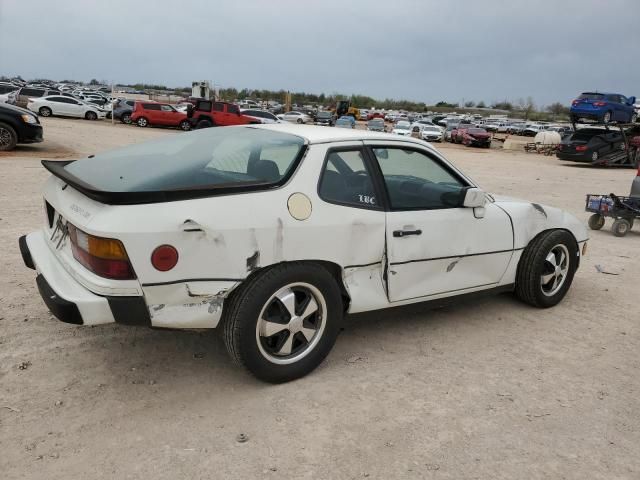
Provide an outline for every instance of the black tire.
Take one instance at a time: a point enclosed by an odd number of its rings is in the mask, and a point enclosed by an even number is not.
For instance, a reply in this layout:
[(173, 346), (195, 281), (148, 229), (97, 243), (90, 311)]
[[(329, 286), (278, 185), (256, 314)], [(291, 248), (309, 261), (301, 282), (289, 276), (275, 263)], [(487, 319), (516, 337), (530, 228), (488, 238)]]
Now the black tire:
[(47, 107), (41, 107), (38, 111), (39, 115), (43, 117), (48, 117), (52, 116), (52, 112), (51, 108)]
[(16, 146), (18, 141), (18, 137), (16, 131), (9, 125), (5, 123), (0, 123), (0, 151), (9, 151), (13, 150)]
[[(339, 287), (330, 272), (320, 265), (308, 263), (285, 263), (264, 270), (254, 275), (234, 292), (226, 302), (223, 314), (223, 334), (226, 347), (231, 357), (239, 364), (260, 380), (272, 383), (280, 383), (296, 379), (309, 373), (321, 363), (334, 345), (342, 322), (343, 306)], [(304, 284), (312, 286), (322, 295), (326, 309), (322, 323), (323, 327), (317, 339), (312, 339), (313, 345), (303, 351), (304, 355), (298, 360), (287, 360), (292, 363), (280, 364), (268, 359), (264, 342), (274, 338), (259, 335), (259, 324), (261, 313), (271, 305), (275, 294), (291, 284)], [(284, 335), (286, 340), (292, 333), (285, 331), (273, 335)], [(273, 355), (272, 358), (286, 358)]]
[(614, 235), (618, 237), (624, 237), (628, 232), (631, 228), (631, 224), (628, 220), (624, 219), (616, 219), (613, 223), (611, 228)]
[(98, 118), (96, 113), (92, 111), (88, 111), (85, 115), (85, 119), (90, 120), (97, 120), (97, 118)]
[(303, 119), (299, 118), (298, 117), (297, 122), (298, 124), (302, 124), (303, 123)]
[(148, 126), (149, 124), (148, 120), (144, 117), (139, 117), (136, 122), (137, 126), (143, 128)]
[(127, 112), (128, 113), (123, 113), (120, 119), (122, 123), (126, 124), (128, 125), (132, 123), (131, 120), (131, 113)]
[(602, 122), (606, 124), (611, 122), (611, 112), (607, 111), (605, 113), (602, 118)]
[(179, 128), (184, 131), (187, 131), (191, 130), (191, 124), (188, 120), (184, 120), (179, 124)]
[(210, 121), (205, 119), (198, 121), (196, 127), (197, 129), (208, 128), (212, 127), (213, 125), (214, 124)]
[(636, 123), (637, 119), (637, 114), (635, 113), (633, 113), (630, 119), (630, 123)]
[[(528, 304), (540, 308), (548, 308), (556, 305), (563, 299), (571, 285), (578, 263), (578, 246), (573, 236), (565, 230), (551, 230), (540, 234), (531, 241), (524, 251), (519, 263), (517, 272), (515, 293), (519, 299)], [(562, 245), (568, 253), (567, 258), (567, 270), (562, 282), (556, 291), (545, 293), (542, 277), (547, 267), (547, 258), (553, 250)]]
[(602, 215), (595, 213), (589, 217), (588, 224), (591, 230), (598, 230), (602, 229), (605, 224), (605, 217)]

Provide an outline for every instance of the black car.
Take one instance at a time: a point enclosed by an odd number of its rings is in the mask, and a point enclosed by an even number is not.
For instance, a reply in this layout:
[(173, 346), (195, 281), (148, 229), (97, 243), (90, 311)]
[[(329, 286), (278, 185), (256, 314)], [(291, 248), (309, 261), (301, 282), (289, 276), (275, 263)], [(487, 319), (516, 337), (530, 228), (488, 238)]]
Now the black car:
[(13, 149), (18, 143), (35, 143), (43, 141), (43, 130), (36, 115), (28, 110), (11, 105), (4, 104), (0, 104), (0, 151), (8, 151)]
[(556, 155), (558, 159), (580, 162), (586, 162), (597, 163), (600, 158), (604, 156), (618, 151), (622, 151), (625, 147), (624, 139), (619, 131), (594, 128), (583, 128), (563, 138), (557, 149)]

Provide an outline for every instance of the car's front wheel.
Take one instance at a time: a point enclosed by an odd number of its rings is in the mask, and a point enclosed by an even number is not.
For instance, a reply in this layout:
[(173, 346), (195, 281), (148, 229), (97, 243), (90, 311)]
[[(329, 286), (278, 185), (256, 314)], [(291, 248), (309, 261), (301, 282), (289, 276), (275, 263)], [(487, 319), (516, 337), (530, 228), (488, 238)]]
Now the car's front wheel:
[(4, 123), (0, 123), (0, 151), (9, 151), (14, 149), (17, 143), (18, 139), (16, 131), (9, 125)]
[(635, 113), (633, 113), (630, 120), (630, 123), (636, 123), (637, 119), (637, 114)]
[(179, 128), (184, 131), (187, 131), (191, 130), (191, 124), (188, 120), (184, 120), (179, 124)]
[(516, 295), (524, 302), (539, 308), (547, 308), (556, 305), (563, 299), (571, 285), (578, 263), (578, 248), (574, 238), (570, 233), (564, 230), (551, 230), (540, 234), (526, 247), (519, 262), (516, 279)]
[(273, 383), (285, 382), (304, 376), (316, 368), (328, 354), (336, 340), (343, 316), (343, 305), (340, 291), (335, 279), (327, 269), (317, 264), (291, 263), (276, 266), (256, 274), (230, 296), (224, 310), (223, 328), (226, 347), (232, 357), (259, 379)]
[(131, 124), (131, 114), (129, 113), (123, 113), (121, 117), (121, 122), (125, 124)]

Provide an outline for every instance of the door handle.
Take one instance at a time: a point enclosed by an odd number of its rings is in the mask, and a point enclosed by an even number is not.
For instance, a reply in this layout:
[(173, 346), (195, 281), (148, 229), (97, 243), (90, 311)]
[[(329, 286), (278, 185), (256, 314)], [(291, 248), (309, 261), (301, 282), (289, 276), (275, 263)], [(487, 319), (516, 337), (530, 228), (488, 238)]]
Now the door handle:
[(418, 230), (399, 230), (393, 231), (393, 237), (399, 238), (410, 235), (420, 235), (422, 234), (422, 230), (416, 229)]

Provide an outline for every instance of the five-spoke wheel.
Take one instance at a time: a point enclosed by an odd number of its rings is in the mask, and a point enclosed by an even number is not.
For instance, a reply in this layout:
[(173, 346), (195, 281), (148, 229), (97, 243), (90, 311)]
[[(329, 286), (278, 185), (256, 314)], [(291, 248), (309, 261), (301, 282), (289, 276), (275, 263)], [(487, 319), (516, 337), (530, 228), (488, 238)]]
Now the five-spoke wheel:
[(223, 327), (225, 344), (232, 357), (258, 378), (275, 383), (287, 381), (306, 375), (320, 364), (332, 347), (339, 331), (344, 305), (338, 284), (332, 273), (320, 264), (295, 262), (281, 264), (256, 272), (226, 299), (223, 311)]
[(552, 230), (543, 232), (533, 239), (525, 249), (519, 262), (516, 278), (516, 294), (522, 300), (534, 306), (544, 308), (554, 306), (564, 298), (571, 284), (578, 265), (579, 251), (577, 243), (573, 236), (567, 230)]
[(569, 269), (569, 252), (566, 245), (562, 244), (555, 245), (546, 257), (543, 268), (543, 272), (540, 278), (542, 291), (545, 296), (554, 296), (562, 287), (566, 280)]
[(295, 283), (283, 287), (267, 301), (259, 317), (256, 328), (257, 343), (261, 353), (270, 361), (277, 364), (284, 364), (293, 362), (298, 360), (312, 350), (321, 336), (325, 325), (324, 318), (327, 310), (324, 297), (317, 288), (309, 284)]

